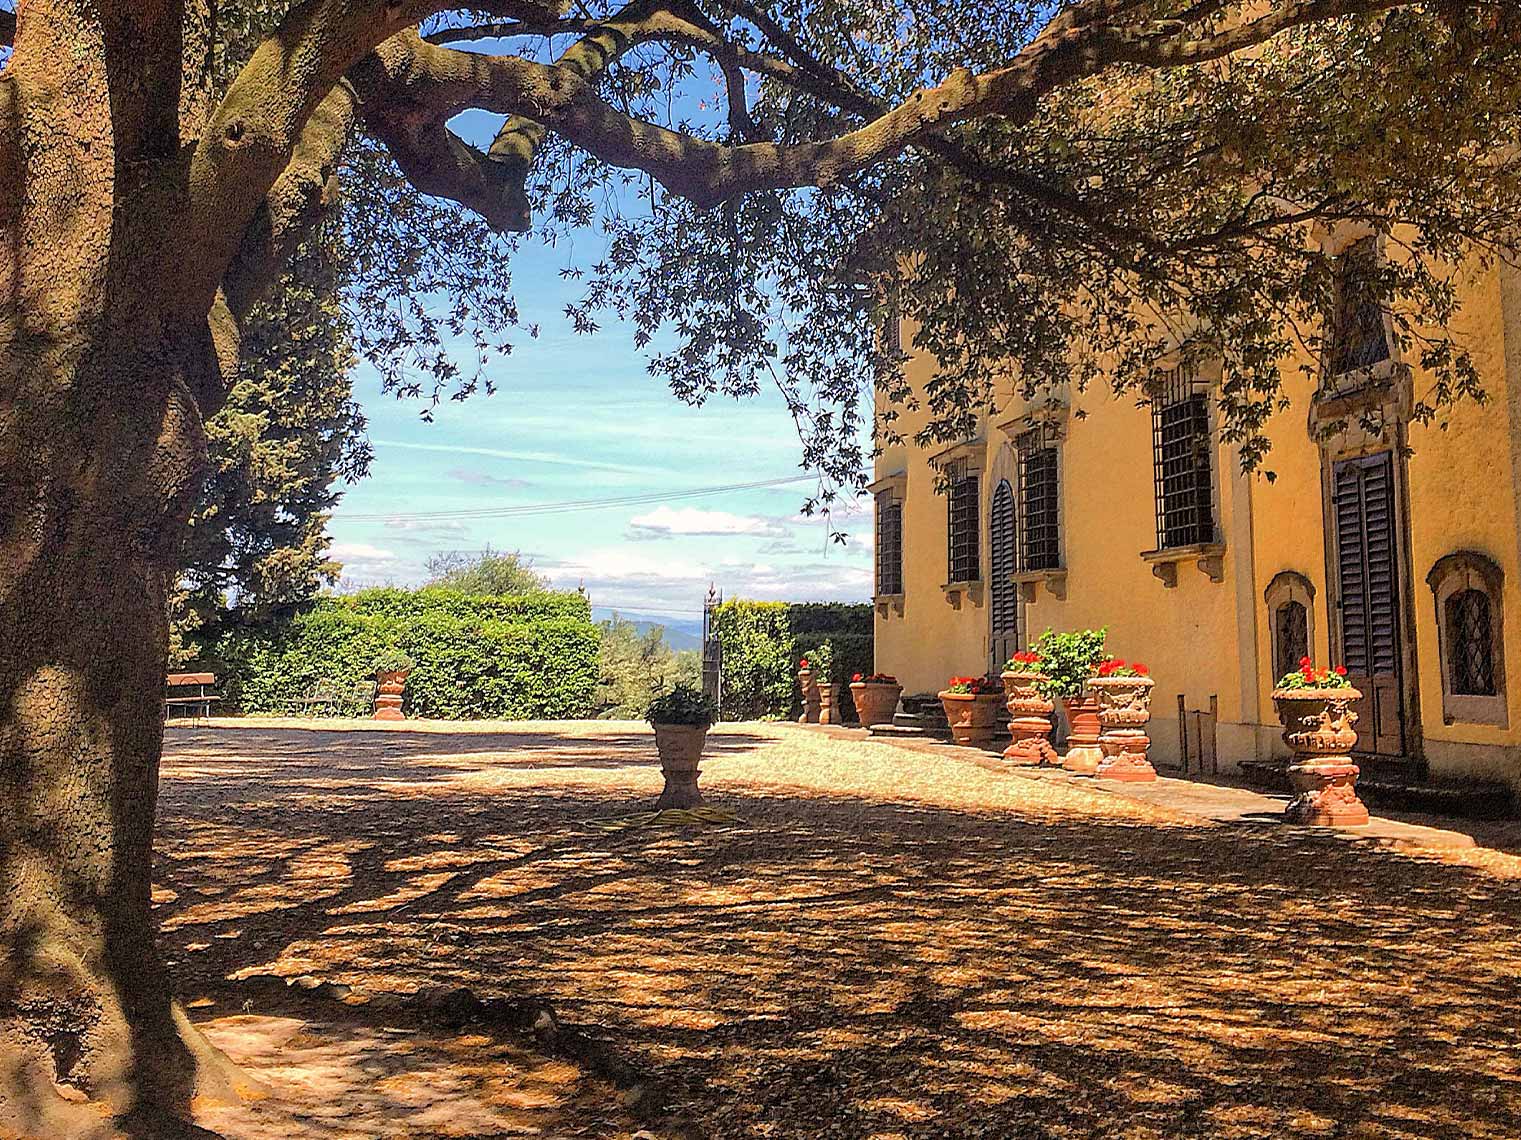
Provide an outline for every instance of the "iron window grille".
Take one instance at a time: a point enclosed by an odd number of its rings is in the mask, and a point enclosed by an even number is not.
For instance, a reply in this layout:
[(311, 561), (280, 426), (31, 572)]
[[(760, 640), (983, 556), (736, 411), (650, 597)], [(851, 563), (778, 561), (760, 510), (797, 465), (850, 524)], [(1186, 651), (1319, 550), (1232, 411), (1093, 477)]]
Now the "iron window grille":
[(1449, 646), (1452, 655), (1451, 670), (1451, 690), (1454, 694), (1482, 696), (1497, 695), (1493, 649), (1493, 631), (1490, 599), (1484, 592), (1468, 588), (1449, 597), (1445, 604)]
[(1384, 309), (1374, 284), (1378, 269), (1376, 238), (1370, 236), (1354, 243), (1338, 258), (1333, 289), (1333, 309), (1330, 325), (1331, 340), (1328, 356), (1328, 372), (1330, 378), (1367, 369), (1390, 358), (1391, 351)]
[(1274, 679), (1280, 678), (1299, 668), (1300, 662), (1309, 655), (1308, 636), (1308, 614), (1305, 606), (1297, 601), (1288, 601), (1278, 607), (1275, 613), (1275, 643), (1277, 652), (1275, 664)]
[(979, 483), (977, 475), (969, 471), (964, 460), (948, 469), (947, 500), (948, 538), (948, 582), (970, 582), (980, 580), (980, 546)]
[(1057, 447), (1038, 429), (1021, 434), (1017, 441), (1021, 528), (1019, 550), (1019, 571), (1054, 570), (1060, 566), (1059, 503), (1059, 472)]
[(877, 592), (879, 596), (901, 595), (903, 591), (902, 560), (902, 504), (889, 493), (877, 495), (876, 506), (877, 555)]
[(1212, 446), (1208, 385), (1197, 380), (1190, 366), (1184, 365), (1163, 374), (1153, 385), (1151, 396), (1154, 457), (1156, 525), (1158, 550), (1212, 543), (1216, 540), (1213, 498)]

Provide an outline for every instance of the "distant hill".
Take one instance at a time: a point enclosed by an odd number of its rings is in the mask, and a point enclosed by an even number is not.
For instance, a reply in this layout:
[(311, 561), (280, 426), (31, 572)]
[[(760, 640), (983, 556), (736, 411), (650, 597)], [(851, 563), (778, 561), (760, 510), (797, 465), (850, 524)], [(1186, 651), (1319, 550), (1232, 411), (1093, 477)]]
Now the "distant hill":
[(665, 643), (676, 651), (701, 649), (701, 618), (657, 615), (635, 615), (609, 607), (592, 606), (592, 619), (597, 622), (608, 620), (616, 613), (621, 618), (630, 621), (642, 635), (657, 626), (663, 627)]

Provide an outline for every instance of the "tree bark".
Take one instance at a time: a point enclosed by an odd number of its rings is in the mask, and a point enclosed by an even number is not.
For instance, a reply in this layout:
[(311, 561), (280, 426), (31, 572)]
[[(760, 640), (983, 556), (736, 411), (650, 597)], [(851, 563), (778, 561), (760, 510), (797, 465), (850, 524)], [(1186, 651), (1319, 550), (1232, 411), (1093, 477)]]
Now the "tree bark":
[(204, 465), (204, 437), (193, 391), (212, 386), (217, 365), (205, 319), (188, 326), (174, 317), (171, 235), (184, 210), (176, 120), (153, 110), (124, 123), (132, 108), (110, 94), (153, 82), (164, 61), (123, 55), (110, 22), (64, 0), (34, 0), (19, 22), (16, 58), (0, 76), (18, 116), (13, 125), (24, 177), (10, 213), (0, 221), (0, 669), (0, 1136), (174, 1135), (194, 1096), (232, 1094), (237, 1076), (175, 1007), (157, 949), (149, 897), (166, 647), (165, 589)]

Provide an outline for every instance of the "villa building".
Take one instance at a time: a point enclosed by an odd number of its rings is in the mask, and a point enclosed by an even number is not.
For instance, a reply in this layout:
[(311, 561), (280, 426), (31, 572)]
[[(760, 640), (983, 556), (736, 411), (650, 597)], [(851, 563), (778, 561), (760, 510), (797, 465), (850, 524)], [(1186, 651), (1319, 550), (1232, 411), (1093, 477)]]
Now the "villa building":
[[(1508, 686), (1507, 662), (1521, 658), (1521, 271), (1503, 265), (1473, 273), (1457, 330), (1473, 353), (1489, 400), (1453, 407), (1445, 428), (1411, 419), (1411, 404), (1428, 379), (1399, 356), (1387, 317), (1355, 282), (1377, 239), (1366, 237), (1343, 250), (1336, 330), (1312, 381), (1293, 360), (1283, 370), (1291, 406), (1270, 424), (1272, 480), (1242, 472), (1237, 446), (1220, 442), (1210, 367), (1162, 367), (1143, 400), (1102, 389), (1043, 391), (1033, 400), (1009, 394), (972, 439), (927, 451), (906, 443), (885, 448), (876, 463), (876, 669), (899, 676), (907, 693), (934, 693), (952, 675), (990, 671), (1045, 630), (1107, 626), (1110, 652), (1148, 664), (1155, 680), (1152, 758), (1161, 765), (1219, 772), (1286, 754), (1270, 695), (1275, 680), (1308, 655), (1318, 664), (1344, 664), (1361, 692), (1359, 750), (1364, 757), (1432, 779), (1477, 778), (1521, 787), (1521, 684)], [(1377, 435), (1357, 425), (1322, 438), (1325, 425), (1366, 415), (1383, 423)], [(907, 378), (919, 387), (933, 374), (933, 360), (910, 354)], [(915, 413), (903, 413), (899, 428), (912, 440)]]

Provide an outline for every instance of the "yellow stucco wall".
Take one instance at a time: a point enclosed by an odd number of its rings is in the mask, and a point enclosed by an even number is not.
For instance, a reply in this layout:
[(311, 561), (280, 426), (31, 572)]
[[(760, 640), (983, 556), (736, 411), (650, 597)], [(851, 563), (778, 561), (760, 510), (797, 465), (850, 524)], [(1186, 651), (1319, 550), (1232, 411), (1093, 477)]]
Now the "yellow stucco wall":
[[(1100, 390), (1066, 394), (1072, 411), (1061, 448), (1062, 545), (1067, 576), (1065, 600), (1041, 588), (1021, 616), (1027, 639), (1045, 630), (1108, 625), (1111, 652), (1148, 663), (1157, 681), (1152, 735), (1158, 760), (1171, 761), (1178, 751), (1176, 712), (1179, 693), (1193, 710), (1217, 698), (1221, 766), (1281, 751), (1272, 704), (1271, 618), (1263, 594), (1276, 573), (1292, 569), (1314, 586), (1312, 652), (1318, 662), (1331, 660), (1321, 450), (1306, 430), (1312, 383), (1291, 359), (1283, 367), (1291, 408), (1276, 414), (1269, 430), (1274, 449), (1265, 465), (1276, 477), (1242, 474), (1230, 446), (1215, 447), (1218, 517), (1225, 550), (1220, 583), (1184, 562), (1174, 588), (1165, 588), (1139, 554), (1156, 546), (1150, 418), (1147, 410)], [(1454, 409), (1447, 428), (1409, 424), (1407, 476), (1409, 547), (1403, 569), (1409, 580), (1420, 725), (1411, 754), (1424, 752), (1434, 775), (1481, 774), (1521, 785), (1521, 559), (1516, 506), (1521, 454), (1521, 274), (1490, 268), (1468, 283), (1459, 331), (1474, 354), (1490, 401)], [(980, 672), (989, 666), (988, 597), (953, 608), (946, 600), (946, 503), (935, 489), (931, 453), (909, 445), (887, 448), (877, 462), (878, 477), (905, 471), (903, 608), (877, 607), (877, 668), (898, 675), (908, 693), (935, 691), (952, 674)], [(1482, 552), (1504, 571), (1505, 658), (1516, 678), (1507, 685), (1508, 727), (1444, 722), (1436, 608), (1425, 576), (1440, 557), (1464, 549)], [(1022, 402), (1011, 398), (984, 422), (974, 463), (982, 470), (983, 566), (987, 573), (987, 509), (996, 480), (1013, 470), (1012, 441), (996, 427), (1024, 411)], [(909, 381), (921, 386), (933, 372), (933, 362), (916, 356), (908, 365)], [(907, 437), (922, 423), (923, 412), (904, 412), (900, 428)], [(1416, 368), (1413, 390), (1424, 393), (1431, 381)]]

